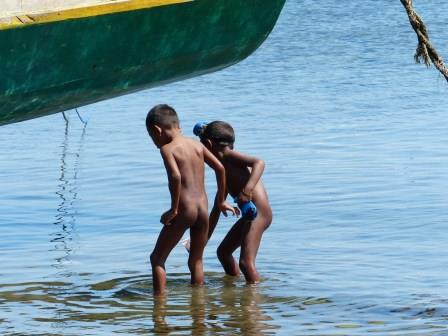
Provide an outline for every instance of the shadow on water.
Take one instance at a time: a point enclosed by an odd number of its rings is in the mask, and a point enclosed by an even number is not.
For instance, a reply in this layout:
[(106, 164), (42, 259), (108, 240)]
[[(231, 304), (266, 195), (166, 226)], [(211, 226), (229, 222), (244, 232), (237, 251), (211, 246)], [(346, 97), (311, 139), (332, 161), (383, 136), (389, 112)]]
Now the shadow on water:
[(64, 138), (62, 145), (62, 150), (60, 162), (60, 174), (57, 193), (60, 200), (57, 209), (56, 220), (54, 224), (58, 229), (52, 234), (53, 238), (50, 241), (54, 244), (54, 248), (50, 251), (61, 251), (62, 255), (55, 258), (55, 262), (52, 266), (60, 270), (60, 275), (64, 275), (64, 266), (69, 263), (74, 250), (73, 242), (76, 231), (76, 221), (77, 215), (75, 205), (78, 197), (77, 184), (80, 157), (83, 147), (86, 130), (86, 123), (83, 122), (83, 129), (75, 152), (70, 152), (69, 147), (70, 134), (69, 119), (64, 115), (65, 125)]

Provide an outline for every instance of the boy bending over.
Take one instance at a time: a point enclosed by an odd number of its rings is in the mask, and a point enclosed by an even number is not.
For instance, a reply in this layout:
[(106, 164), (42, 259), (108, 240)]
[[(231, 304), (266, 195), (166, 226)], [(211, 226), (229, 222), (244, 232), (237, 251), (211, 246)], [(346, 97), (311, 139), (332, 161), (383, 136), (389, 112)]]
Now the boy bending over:
[[(223, 165), (226, 171), (227, 191), (237, 202), (242, 211), (242, 216), (229, 231), (217, 250), (218, 257), (226, 273), (230, 275), (239, 275), (240, 268), (249, 284), (259, 282), (260, 278), (255, 265), (255, 261), (263, 232), (270, 226), (272, 219), (272, 213), (266, 191), (261, 181), (261, 177), (264, 170), (264, 162), (260, 159), (237, 152), (233, 148), (235, 137), (233, 128), (227, 123), (220, 121), (215, 121), (208, 124), (198, 123), (193, 132), (200, 137), (201, 141), (219, 160)], [(210, 215), (210, 221), (209, 238), (211, 235), (219, 219), (220, 214), (219, 203), (215, 203)], [(239, 264), (234, 260), (232, 253), (241, 246)]]

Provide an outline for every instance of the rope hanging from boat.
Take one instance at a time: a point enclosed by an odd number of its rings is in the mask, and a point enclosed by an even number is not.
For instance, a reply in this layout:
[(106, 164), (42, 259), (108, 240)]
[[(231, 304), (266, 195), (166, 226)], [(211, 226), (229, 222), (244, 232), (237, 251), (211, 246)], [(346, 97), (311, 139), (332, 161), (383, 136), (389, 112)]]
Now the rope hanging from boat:
[(77, 107), (76, 109), (75, 107), (76, 114), (77, 112), (78, 117), (83, 124), (86, 125), (87, 125), (87, 121), (83, 120), (83, 119), (78, 111)]
[(414, 57), (417, 63), (421, 63), (422, 59), (428, 68), (432, 63), (445, 78), (448, 83), (448, 69), (445, 65), (443, 59), (439, 55), (433, 45), (431, 44), (427, 30), (427, 29), (423, 21), (413, 8), (412, 4), (412, 0), (400, 0), (402, 4), (405, 8), (409, 18), (410, 23), (417, 35), (418, 39), (418, 43)]
[[(83, 119), (80, 114), (77, 108), (75, 108), (75, 110), (77, 114), (79, 119), (84, 125), (84, 128), (87, 124), (87, 121), (83, 120)], [(63, 116), (63, 117), (66, 123), (68, 123), (69, 120), (68, 119), (65, 113), (65, 111), (62, 112)]]

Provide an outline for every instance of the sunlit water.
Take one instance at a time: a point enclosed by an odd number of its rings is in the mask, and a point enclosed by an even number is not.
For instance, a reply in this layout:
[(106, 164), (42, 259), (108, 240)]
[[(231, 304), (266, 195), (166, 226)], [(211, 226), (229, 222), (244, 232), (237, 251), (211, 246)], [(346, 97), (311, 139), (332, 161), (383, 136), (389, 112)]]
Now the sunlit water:
[[(399, 1), (307, 1), (289, 0), (272, 35), (256, 53), (243, 62), (224, 71), (81, 108), (79, 113), (89, 121), (85, 129), (74, 112), (68, 113), (68, 125), (60, 114), (0, 128), (0, 335), (141, 335), (163, 334), (182, 335), (367, 335), (448, 335), (448, 226), (448, 141), (447, 84), (435, 69), (412, 63), (416, 39)], [(237, 133), (236, 149), (265, 159), (267, 166), (264, 178), (274, 212), (274, 223), (264, 235), (257, 262), (263, 281), (258, 287), (247, 286), (243, 279), (226, 278), (215, 256), (216, 247), (232, 223), (232, 218), (221, 221), (205, 252), (206, 287), (190, 288), (186, 251), (179, 245), (167, 261), (169, 295), (165, 300), (153, 300), (148, 258), (160, 229), (159, 215), (170, 206), (166, 178), (160, 155), (145, 133), (144, 121), (148, 108), (159, 102), (171, 103), (179, 112), (185, 135), (190, 135), (195, 121), (223, 119), (233, 124)], [(429, 26), (432, 39), (441, 54), (448, 57), (446, 21), (448, 2), (439, 0), (414, 3)], [(213, 174), (206, 175), (209, 194), (214, 193)]]

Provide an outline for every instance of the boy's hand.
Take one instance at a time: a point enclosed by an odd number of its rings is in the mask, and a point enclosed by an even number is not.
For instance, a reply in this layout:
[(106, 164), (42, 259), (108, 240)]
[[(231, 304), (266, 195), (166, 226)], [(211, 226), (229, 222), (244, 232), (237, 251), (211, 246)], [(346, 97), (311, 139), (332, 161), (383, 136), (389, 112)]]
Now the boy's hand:
[(236, 201), (239, 203), (245, 203), (251, 201), (251, 196), (245, 193), (242, 192), (237, 196)]
[(223, 214), (226, 218), (228, 216), (226, 211), (230, 211), (232, 214), (237, 216), (238, 218), (240, 215), (240, 210), (236, 207), (231, 206), (229, 203), (225, 202), (222, 203), (218, 205), (219, 209)]
[(172, 209), (169, 210), (162, 214), (160, 221), (162, 224), (167, 225), (171, 225), (171, 221), (177, 216), (177, 211), (175, 211)]

